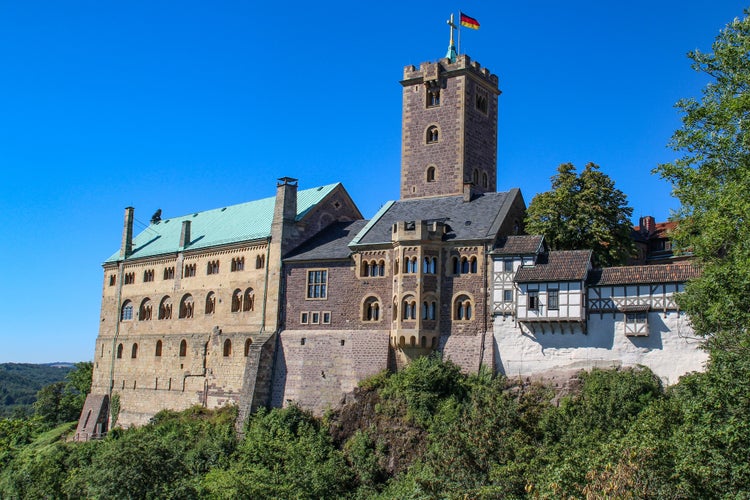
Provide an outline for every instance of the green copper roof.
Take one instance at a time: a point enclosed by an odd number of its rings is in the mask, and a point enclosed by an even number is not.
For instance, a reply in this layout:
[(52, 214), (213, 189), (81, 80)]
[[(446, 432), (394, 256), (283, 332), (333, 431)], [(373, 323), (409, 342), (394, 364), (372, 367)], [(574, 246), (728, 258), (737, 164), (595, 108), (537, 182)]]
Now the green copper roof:
[[(190, 241), (184, 250), (193, 250), (240, 242), (264, 239), (270, 236), (275, 203), (275, 196), (258, 200), (163, 220), (151, 224), (133, 239), (133, 250), (128, 260), (173, 253), (180, 251), (179, 243), (183, 221), (191, 220)], [(314, 207), (336, 188), (341, 183), (336, 183), (315, 188), (298, 191), (296, 220), (300, 220)], [(119, 250), (107, 259), (105, 263), (120, 261)]]

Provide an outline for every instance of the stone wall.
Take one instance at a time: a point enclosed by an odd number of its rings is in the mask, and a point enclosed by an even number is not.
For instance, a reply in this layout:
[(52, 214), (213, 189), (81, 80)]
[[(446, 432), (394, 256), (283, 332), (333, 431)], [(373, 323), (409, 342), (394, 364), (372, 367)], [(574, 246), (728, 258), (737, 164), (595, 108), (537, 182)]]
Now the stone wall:
[(702, 371), (708, 358), (707, 353), (699, 348), (701, 340), (696, 338), (685, 314), (674, 311), (665, 313), (651, 311), (648, 315), (650, 334), (645, 337), (629, 337), (624, 334), (623, 313), (592, 314), (587, 321), (588, 333), (539, 333), (535, 335), (522, 330), (511, 317), (496, 316), (494, 327), (494, 339), (496, 343), (496, 364), (498, 371), (509, 377), (526, 377), (575, 371), (579, 369), (644, 366), (650, 368), (667, 386), (676, 383), (681, 375), (694, 371)]

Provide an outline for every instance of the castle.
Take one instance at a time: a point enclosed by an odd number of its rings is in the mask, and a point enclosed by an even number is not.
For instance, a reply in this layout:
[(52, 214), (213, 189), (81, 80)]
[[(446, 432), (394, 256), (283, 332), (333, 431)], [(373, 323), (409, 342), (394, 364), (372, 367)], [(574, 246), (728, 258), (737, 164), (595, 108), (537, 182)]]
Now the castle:
[(542, 236), (523, 234), (525, 203), (518, 188), (497, 193), (498, 77), (466, 56), (450, 53), (445, 59), (404, 68), (400, 199), (386, 203), (371, 220), (365, 220), (341, 183), (300, 190), (296, 178), (280, 178), (273, 197), (167, 219), (155, 213), (147, 229), (133, 235), (134, 208), (126, 208), (120, 250), (104, 262), (100, 331), (96, 340), (92, 388), (79, 421), (77, 436), (81, 441), (103, 434), (111, 424), (110, 404), (120, 426), (144, 424), (161, 409), (180, 410), (197, 404), (209, 407), (237, 404), (242, 418), (260, 406), (284, 406), (292, 401), (318, 412), (335, 405), (363, 379), (386, 369), (396, 370), (414, 358), (437, 351), (471, 373), (485, 368), (515, 378), (596, 367), (647, 365), (668, 384), (687, 372), (702, 369), (707, 357), (672, 298), (698, 270), (690, 263), (593, 269), (589, 250), (548, 252)]

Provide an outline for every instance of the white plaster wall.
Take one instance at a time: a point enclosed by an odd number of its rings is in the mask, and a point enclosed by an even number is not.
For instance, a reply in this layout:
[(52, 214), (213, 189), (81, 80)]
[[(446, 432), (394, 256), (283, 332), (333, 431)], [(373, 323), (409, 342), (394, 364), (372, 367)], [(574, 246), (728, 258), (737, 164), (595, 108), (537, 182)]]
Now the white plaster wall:
[(513, 318), (497, 316), (494, 321), (495, 361), (498, 371), (509, 377), (542, 376), (547, 373), (584, 369), (614, 367), (648, 366), (667, 386), (676, 383), (681, 375), (694, 371), (703, 371), (708, 354), (699, 348), (701, 340), (693, 336), (693, 331), (685, 314), (672, 311), (666, 314), (655, 312), (649, 312), (649, 323), (650, 333), (648, 337), (625, 337), (622, 313), (592, 314), (588, 321), (588, 333), (554, 333), (534, 334), (520, 327)]

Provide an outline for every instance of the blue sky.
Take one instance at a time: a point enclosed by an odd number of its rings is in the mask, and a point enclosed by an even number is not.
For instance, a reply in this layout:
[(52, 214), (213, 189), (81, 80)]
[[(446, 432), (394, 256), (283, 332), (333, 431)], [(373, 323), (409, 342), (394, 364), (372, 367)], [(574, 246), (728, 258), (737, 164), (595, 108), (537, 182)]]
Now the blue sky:
[(691, 70), (685, 54), (696, 47), (706, 52), (724, 24), (743, 14), (743, 3), (728, 0), (603, 2), (599, 1), (433, 2), (197, 2), (131, 1), (127, 2), (0, 0), (0, 235), (0, 277), (0, 362), (43, 362), (91, 360), (98, 327), (102, 280), (101, 263), (119, 248), (125, 206), (135, 206), (136, 219), (145, 223), (158, 207), (166, 218), (273, 195), (278, 176), (297, 177), (302, 189), (341, 180), (367, 219), (387, 200), (398, 198), (400, 159), (401, 79), (403, 66), (444, 57), (448, 40), (447, 17), (461, 9), (482, 23), (479, 31), (462, 30), (462, 50), (499, 76), (501, 89), (498, 155), (498, 190), (520, 187), (528, 205), (536, 193), (547, 190), (559, 163), (572, 162), (581, 168), (589, 161), (597, 162), (627, 196), (636, 218), (649, 213), (664, 221), (676, 204), (666, 183), (649, 172), (659, 163), (676, 158), (665, 145), (680, 122), (674, 103), (682, 97), (698, 96), (707, 79)]

